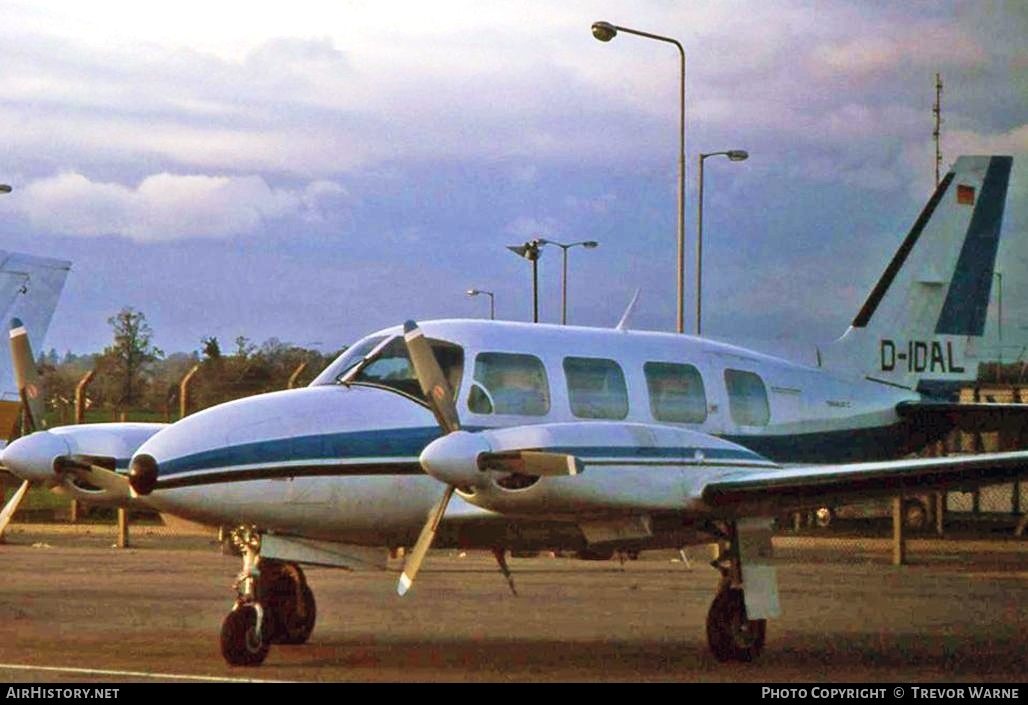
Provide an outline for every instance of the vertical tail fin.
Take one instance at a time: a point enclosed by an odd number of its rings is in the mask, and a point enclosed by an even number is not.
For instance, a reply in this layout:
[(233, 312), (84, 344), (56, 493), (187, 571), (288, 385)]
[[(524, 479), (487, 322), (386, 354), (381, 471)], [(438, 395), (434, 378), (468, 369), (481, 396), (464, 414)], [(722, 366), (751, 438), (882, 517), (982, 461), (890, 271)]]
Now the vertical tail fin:
[(984, 333), (1012, 161), (1010, 156), (961, 156), (943, 178), (844, 335), (825, 350), (825, 366), (857, 371), (872, 379), (930, 393), (944, 393), (948, 386), (977, 377), (976, 342)]
[[(28, 348), (41, 351), (43, 339), (50, 323), (71, 266), (69, 261), (0, 251), (0, 310), (5, 320), (19, 319), (27, 333)], [(21, 395), (15, 380), (12, 357), (8, 354), (0, 355), (0, 441), (6, 441), (15, 428), (21, 408)]]

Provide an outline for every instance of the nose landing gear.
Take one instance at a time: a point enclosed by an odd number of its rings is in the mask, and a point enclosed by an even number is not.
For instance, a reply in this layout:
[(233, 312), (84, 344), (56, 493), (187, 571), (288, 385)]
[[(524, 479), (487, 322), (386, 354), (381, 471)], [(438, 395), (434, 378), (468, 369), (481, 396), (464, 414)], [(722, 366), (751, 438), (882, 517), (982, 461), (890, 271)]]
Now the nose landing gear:
[(254, 528), (243, 527), (232, 531), (232, 541), (243, 555), (243, 567), (234, 585), (237, 595), (234, 606), (223, 621), (220, 638), (222, 655), (229, 664), (235, 666), (257, 666), (264, 661), (272, 644), (301, 644), (307, 641), (314, 628), (316, 617), (316, 602), (299, 564), (260, 558), (261, 534)]

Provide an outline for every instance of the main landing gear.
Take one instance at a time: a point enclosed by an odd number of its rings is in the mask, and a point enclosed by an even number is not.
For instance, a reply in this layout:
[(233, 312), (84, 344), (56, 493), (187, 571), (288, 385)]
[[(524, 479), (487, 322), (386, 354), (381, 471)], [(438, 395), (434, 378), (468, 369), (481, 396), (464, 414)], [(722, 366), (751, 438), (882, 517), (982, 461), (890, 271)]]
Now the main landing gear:
[(301, 644), (306, 642), (315, 627), (316, 606), (313, 594), (299, 565), (275, 560), (262, 560), (260, 554), (261, 535), (255, 529), (242, 528), (232, 531), (232, 541), (243, 555), (243, 567), (234, 586), (238, 593), (234, 606), (223, 621), (220, 638), (222, 655), (229, 664), (235, 666), (256, 666), (263, 662), (272, 644)]
[(706, 627), (709, 648), (718, 661), (752, 661), (761, 653), (766, 639), (766, 619), (748, 619), (742, 584), (742, 565), (736, 526), (733, 521), (727, 525), (723, 531), (718, 531), (719, 541), (719, 557), (711, 563), (722, 575), (718, 590), (708, 612)]

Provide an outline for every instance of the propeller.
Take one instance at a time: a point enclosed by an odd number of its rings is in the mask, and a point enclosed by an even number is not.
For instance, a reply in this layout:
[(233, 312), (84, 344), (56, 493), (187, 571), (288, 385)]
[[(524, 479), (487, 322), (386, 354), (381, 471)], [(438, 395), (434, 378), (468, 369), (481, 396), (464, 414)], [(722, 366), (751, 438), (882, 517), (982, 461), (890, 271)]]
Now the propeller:
[(398, 594), (402, 596), (408, 592), (434, 540), (440, 523), (456, 488), (473, 484), (487, 471), (494, 470), (541, 476), (576, 475), (581, 471), (580, 462), (572, 456), (535, 450), (493, 452), (486, 438), (481, 434), (461, 430), (453, 393), (431, 347), (415, 321), (407, 321), (404, 325), (404, 338), (415, 375), (433, 413), (444, 433), (443, 437), (429, 444), (421, 454), (420, 462), (427, 473), (446, 484), (446, 488), (439, 502), (433, 507), (413, 549), (407, 557), (397, 588)]
[[(37, 421), (43, 418), (43, 401), (38, 374), (34, 361), (26, 329), (20, 319), (14, 317), (11, 321), (10, 336), (10, 348), (16, 385), (22, 402), (22, 413), (21, 434), (31, 433), (37, 430)], [(30, 480), (23, 480), (21, 485), (0, 513), (0, 535), (1, 537), (25, 496), (30, 485)]]

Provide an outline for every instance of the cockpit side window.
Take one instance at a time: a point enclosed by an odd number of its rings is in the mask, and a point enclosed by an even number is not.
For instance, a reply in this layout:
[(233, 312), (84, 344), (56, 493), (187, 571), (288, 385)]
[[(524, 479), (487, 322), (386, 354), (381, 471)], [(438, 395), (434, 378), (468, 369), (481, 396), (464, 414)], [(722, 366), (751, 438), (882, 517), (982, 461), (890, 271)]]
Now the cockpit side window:
[[(397, 336), (378, 351), (373, 357), (369, 358), (357, 374), (348, 380), (350, 384), (375, 386), (389, 388), (422, 401), (426, 401), (410, 360), (406, 344), (401, 336)], [(463, 371), (463, 349), (455, 344), (444, 341), (427, 339), (455, 397), (460, 387)]]
[(506, 414), (528, 416), (542, 416), (548, 414), (550, 407), (550, 394), (544, 365), (538, 357), (525, 354), (485, 352), (476, 355), (473, 381), (468, 401), (469, 410), (477, 414)]

